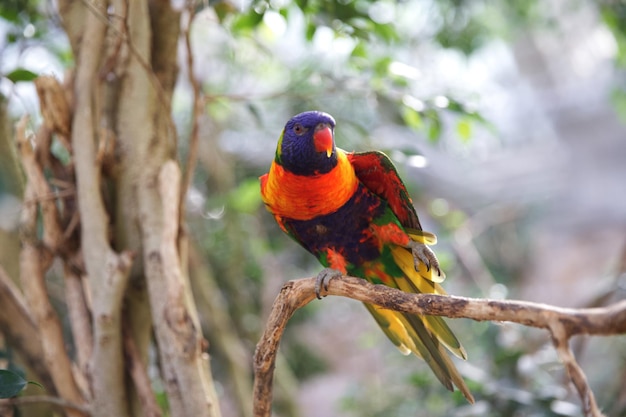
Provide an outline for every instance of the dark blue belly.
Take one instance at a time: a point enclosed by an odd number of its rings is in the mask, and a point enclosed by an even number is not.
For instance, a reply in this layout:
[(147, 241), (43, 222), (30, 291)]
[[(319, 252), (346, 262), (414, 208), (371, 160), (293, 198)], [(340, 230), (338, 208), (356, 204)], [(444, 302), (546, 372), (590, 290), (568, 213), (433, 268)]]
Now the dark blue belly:
[(284, 219), (285, 226), (291, 231), (298, 242), (306, 249), (318, 258), (327, 249), (331, 249), (342, 254), (352, 267), (358, 267), (365, 262), (378, 258), (380, 254), (379, 245), (369, 228), (374, 219), (381, 217), (387, 208), (387, 203), (372, 193), (361, 184), (357, 189), (354, 195), (336, 212), (305, 221), (288, 219)]

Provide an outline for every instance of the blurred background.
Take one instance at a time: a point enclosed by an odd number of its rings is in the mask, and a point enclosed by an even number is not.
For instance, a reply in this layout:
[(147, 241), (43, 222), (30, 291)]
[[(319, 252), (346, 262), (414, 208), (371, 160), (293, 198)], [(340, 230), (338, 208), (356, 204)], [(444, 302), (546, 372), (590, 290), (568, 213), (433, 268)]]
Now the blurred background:
[[(273, 299), (286, 280), (316, 275), (321, 268), (315, 259), (282, 233), (261, 204), (257, 177), (268, 170), (282, 126), (293, 114), (315, 108), (332, 114), (337, 121), (336, 141), (345, 151), (383, 150), (392, 158), (410, 190), (424, 228), (439, 235), (436, 251), (448, 278), (443, 287), (451, 294), (475, 297), (522, 299), (567, 307), (598, 307), (626, 297), (626, 8), (622, 1), (552, 0), (519, 2), (444, 0), (272, 0), (198, 2), (191, 29), (195, 76), (201, 82), (204, 98), (197, 171), (188, 196), (187, 222), (193, 235), (192, 278), (225, 417), (242, 415), (241, 404), (251, 384), (251, 358)], [(504, 323), (479, 323), (467, 320), (449, 321), (469, 353), (469, 361), (458, 364), (478, 402), (469, 407), (459, 393), (447, 393), (420, 359), (400, 355), (360, 304), (351, 300), (331, 297), (307, 305), (289, 322), (276, 371), (275, 413), (282, 416), (580, 416), (579, 399), (567, 380), (546, 332)], [(35, 127), (41, 121), (32, 79), (41, 74), (63, 76), (74, 60), (51, 1), (13, 1), (0, 5), (0, 136), (12, 137), (12, 124), (26, 113)], [(603, 410), (610, 416), (626, 416), (626, 338), (574, 338), (573, 347)], [(0, 149), (0, 261), (9, 272), (16, 269), (17, 227), (21, 201), (18, 168), (2, 161), (10, 148)], [(193, 93), (181, 51), (181, 69), (172, 111), (178, 128), (180, 158), (186, 161)], [(1, 356), (10, 359), (10, 352), (0, 349)]]

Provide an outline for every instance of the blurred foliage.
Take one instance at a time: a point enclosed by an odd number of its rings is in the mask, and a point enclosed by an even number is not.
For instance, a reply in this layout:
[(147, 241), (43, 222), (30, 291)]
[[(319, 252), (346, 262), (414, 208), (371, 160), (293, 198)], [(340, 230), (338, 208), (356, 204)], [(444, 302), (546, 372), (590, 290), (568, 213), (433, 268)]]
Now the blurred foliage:
[[(197, 2), (197, 14), (192, 33), (197, 75), (202, 83), (206, 101), (204, 117), (210, 125), (202, 140), (213, 159), (201, 155), (193, 189), (198, 198), (189, 208), (189, 228), (212, 270), (241, 343), (252, 354), (271, 298), (285, 280), (317, 274), (320, 265), (309, 254), (281, 234), (260, 201), (257, 176), (267, 171), (282, 124), (293, 114), (316, 107), (334, 115), (338, 121), (337, 138), (343, 148), (396, 150), (394, 160), (407, 160), (420, 155), (423, 148), (469, 144), (482, 130), (496, 137), (495, 129), (477, 108), (472, 92), (453, 89), (442, 83), (430, 61), (442, 51), (467, 59), (495, 40), (513, 41), (520, 33), (538, 27), (548, 31), (559, 17), (549, 2), (531, 1), (444, 0), (395, 2), (390, 0), (255, 0), (241, 8), (238, 2)], [(555, 375), (555, 358), (545, 353), (546, 340), (522, 330), (473, 322), (457, 330), (472, 359), (462, 369), (469, 377), (468, 382), (478, 401), (470, 408), (458, 393), (448, 393), (416, 359), (402, 357), (388, 344), (389, 374), (365, 381), (357, 381), (340, 403), (341, 415), (366, 417), (398, 415), (502, 416), (560, 416), (579, 415), (576, 398), (564, 390), (561, 375)], [(3, 37), (0, 54), (14, 58), (0, 61), (0, 93), (11, 97), (15, 83), (29, 83), (39, 70), (24, 64), (21, 56), (33, 45), (43, 46), (55, 59), (57, 72), (72, 62), (68, 47), (58, 29), (58, 18), (40, 1), (12, 0), (0, 2), (0, 19)], [(524, 220), (489, 229), (475, 239), (495, 289), (513, 287), (528, 259), (529, 238), (523, 234)], [(329, 370), (326, 359), (295, 331), (316, 317), (324, 305), (316, 302), (299, 312), (290, 323), (281, 347), (288, 365), (300, 382)], [(455, 240), (468, 226), (468, 214), (442, 199), (425, 204), (422, 191), (409, 184), (420, 214), (434, 222), (442, 242)], [(620, 1), (602, 1), (596, 6), (619, 49), (614, 60), (619, 72), (626, 68), (626, 6)], [(182, 82), (174, 99), (174, 115), (181, 135), (180, 154), (186, 156), (191, 96)], [(437, 251), (449, 276), (464, 270), (453, 249), (442, 244)], [(216, 378), (228, 389), (228, 367), (222, 365), (225, 355), (210, 344)], [(626, 121), (626, 85), (617, 86), (611, 101)], [(597, 387), (596, 392), (608, 392), (617, 397), (620, 388), (615, 376)], [(484, 296), (474, 283), (454, 283), (461, 294)], [(411, 140), (377, 134), (381, 125), (397, 129)], [(206, 328), (209, 341), (221, 337), (214, 329)], [(160, 392), (158, 400), (164, 405), (168, 399)], [(614, 416), (626, 413), (618, 404)], [(577, 8), (578, 1), (571, 0), (565, 3)], [(290, 409), (279, 403), (276, 409)], [(371, 320), (363, 311), (362, 320)]]
[[(610, 29), (614, 37), (617, 47), (616, 60), (616, 65), (622, 73), (626, 73), (626, 3), (618, 0), (608, 0), (601, 2), (600, 10), (601, 15), (608, 28)], [(611, 97), (611, 100), (618, 114), (623, 122), (626, 123), (626, 82), (621, 82), (623, 83), (615, 88)]]

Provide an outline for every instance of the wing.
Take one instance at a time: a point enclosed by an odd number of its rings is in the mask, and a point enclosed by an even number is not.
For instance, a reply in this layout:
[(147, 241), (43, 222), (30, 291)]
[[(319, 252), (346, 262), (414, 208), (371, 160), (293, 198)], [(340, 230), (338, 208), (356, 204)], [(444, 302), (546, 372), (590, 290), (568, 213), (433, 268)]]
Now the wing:
[(396, 169), (392, 162), (384, 153), (376, 151), (371, 152), (353, 153), (347, 153), (348, 159), (353, 166), (357, 177), (370, 191), (388, 202), (389, 206), (404, 228), (409, 229), (413, 229), (414, 235), (421, 235), (422, 228), (411, 199), (405, 186), (398, 174)]

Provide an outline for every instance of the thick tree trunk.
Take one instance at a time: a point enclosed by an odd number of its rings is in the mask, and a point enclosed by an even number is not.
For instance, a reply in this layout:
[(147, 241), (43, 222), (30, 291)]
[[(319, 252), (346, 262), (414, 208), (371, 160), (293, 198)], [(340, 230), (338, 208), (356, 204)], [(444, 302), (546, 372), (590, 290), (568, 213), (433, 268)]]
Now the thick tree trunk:
[[(176, 134), (171, 115), (171, 98), (178, 71), (177, 63), (181, 13), (165, 1), (129, 1), (77, 2), (59, 0), (59, 13), (75, 56), (76, 68), (67, 78), (64, 88), (50, 77), (43, 77), (37, 84), (45, 124), (36, 135), (36, 152), (25, 134), (25, 119), (18, 130), (21, 162), (27, 175), (22, 223), (23, 233), (20, 260), (21, 291), (13, 285), (8, 273), (0, 268), (0, 296), (15, 317), (0, 313), (0, 328), (11, 342), (31, 332), (23, 355), (52, 393), (58, 395), (67, 415), (121, 417), (133, 415), (162, 416), (147, 371), (148, 351), (153, 342), (157, 348), (162, 382), (169, 406), (168, 415), (220, 417), (220, 411), (210, 371), (206, 347), (189, 286), (186, 238), (180, 212), (183, 190), (179, 165), (176, 159)], [(75, 355), (68, 354), (59, 317), (54, 310), (44, 281), (55, 257), (63, 261), (65, 296)], [(53, 134), (71, 155), (71, 163), (62, 165), (50, 151)], [(66, 190), (60, 190), (55, 180), (62, 179)]]

